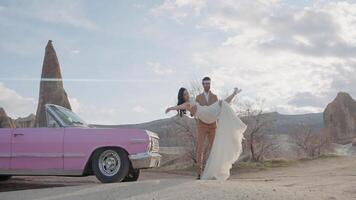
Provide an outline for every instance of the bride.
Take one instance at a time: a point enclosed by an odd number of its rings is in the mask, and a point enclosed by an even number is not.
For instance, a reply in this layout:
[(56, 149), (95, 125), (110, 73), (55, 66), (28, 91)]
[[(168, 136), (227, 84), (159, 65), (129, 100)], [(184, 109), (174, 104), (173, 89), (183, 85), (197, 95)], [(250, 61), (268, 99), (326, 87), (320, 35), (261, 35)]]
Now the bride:
[(236, 95), (242, 91), (237, 88), (235, 88), (233, 93), (224, 100), (220, 100), (209, 106), (202, 106), (193, 100), (191, 100), (188, 92), (185, 88), (181, 88), (179, 93), (184, 92), (184, 102), (179, 102), (177, 106), (170, 107), (166, 109), (166, 113), (174, 110), (178, 111), (180, 115), (185, 114), (187, 110), (194, 116), (208, 124), (218, 121), (217, 126), (216, 135), (201, 179), (210, 180), (208, 179), (224, 180), (228, 179), (230, 175), (230, 170), (234, 162), (236, 162), (242, 152), (242, 144), (243, 134), (247, 127), (238, 117), (230, 105), (231, 102)]

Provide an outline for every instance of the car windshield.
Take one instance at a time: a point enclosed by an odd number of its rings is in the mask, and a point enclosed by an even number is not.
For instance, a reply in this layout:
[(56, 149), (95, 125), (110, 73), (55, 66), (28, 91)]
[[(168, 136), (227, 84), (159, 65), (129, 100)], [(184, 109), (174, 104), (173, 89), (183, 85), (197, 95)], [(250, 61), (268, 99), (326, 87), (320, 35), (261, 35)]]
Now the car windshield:
[(71, 111), (62, 107), (52, 105), (51, 108), (62, 121), (63, 122), (64, 122), (66, 126), (87, 126), (87, 123), (83, 120), (77, 115)]

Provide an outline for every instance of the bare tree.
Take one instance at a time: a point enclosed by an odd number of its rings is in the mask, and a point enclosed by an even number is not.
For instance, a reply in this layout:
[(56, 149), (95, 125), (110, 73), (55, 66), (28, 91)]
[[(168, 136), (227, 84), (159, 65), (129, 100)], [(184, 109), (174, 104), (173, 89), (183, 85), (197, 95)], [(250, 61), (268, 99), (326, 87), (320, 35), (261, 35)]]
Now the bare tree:
[(239, 107), (241, 108), (240, 112), (242, 116), (242, 120), (248, 125), (247, 129), (244, 134), (245, 138), (244, 143), (244, 151), (248, 153), (250, 157), (250, 161), (256, 162), (263, 161), (266, 155), (270, 154), (279, 148), (279, 144), (273, 137), (273, 135), (269, 135), (266, 133), (270, 133), (273, 127), (274, 119), (270, 117), (264, 113), (264, 101), (257, 99), (255, 102), (247, 101), (243, 103), (240, 103)]
[[(189, 160), (191, 160), (193, 165), (197, 164), (196, 156), (197, 140), (197, 130), (195, 120), (193, 122), (195, 123), (191, 123), (193, 119), (183, 115), (182, 117), (178, 116), (173, 117), (172, 120), (175, 124), (177, 128), (175, 131), (184, 133), (182, 138), (185, 143), (186, 152), (185, 155)], [(208, 156), (208, 146), (206, 143), (204, 151), (204, 164)]]
[(326, 153), (327, 152), (332, 150), (332, 138), (328, 131), (324, 129), (320, 131), (313, 131), (309, 125), (304, 124), (300, 124), (296, 129), (291, 135), (291, 140), (294, 144), (298, 153), (302, 153), (306, 156), (310, 158), (315, 158), (320, 156)]
[(195, 80), (193, 80), (193, 82), (192, 80), (188, 89), (189, 92), (191, 97), (195, 98), (198, 95), (203, 91), (202, 85), (199, 81)]

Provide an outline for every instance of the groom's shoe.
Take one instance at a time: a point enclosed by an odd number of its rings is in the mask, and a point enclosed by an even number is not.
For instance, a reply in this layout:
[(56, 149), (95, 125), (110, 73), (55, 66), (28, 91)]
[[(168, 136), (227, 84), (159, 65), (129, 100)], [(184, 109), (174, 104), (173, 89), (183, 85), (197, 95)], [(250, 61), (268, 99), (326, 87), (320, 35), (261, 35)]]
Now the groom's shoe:
[(201, 175), (199, 173), (196, 179), (196, 180), (200, 180), (201, 179)]

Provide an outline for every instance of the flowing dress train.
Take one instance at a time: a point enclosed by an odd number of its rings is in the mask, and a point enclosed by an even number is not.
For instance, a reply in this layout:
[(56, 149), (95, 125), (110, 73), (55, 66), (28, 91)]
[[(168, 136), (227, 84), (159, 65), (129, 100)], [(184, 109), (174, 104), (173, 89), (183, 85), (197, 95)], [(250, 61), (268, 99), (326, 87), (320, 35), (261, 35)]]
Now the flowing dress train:
[(210, 154), (201, 178), (207, 180), (224, 180), (228, 179), (230, 175), (230, 171), (232, 164), (236, 162), (242, 152), (242, 146), (243, 134), (247, 127), (241, 120), (237, 115), (230, 105), (230, 104), (225, 101), (219, 101), (209, 106), (200, 106), (197, 102), (197, 111), (195, 115), (201, 120), (206, 123), (211, 123), (218, 120), (215, 138), (211, 149)]

